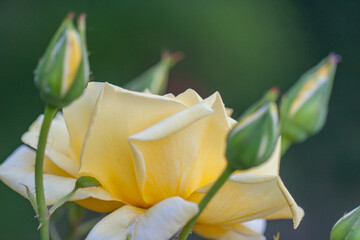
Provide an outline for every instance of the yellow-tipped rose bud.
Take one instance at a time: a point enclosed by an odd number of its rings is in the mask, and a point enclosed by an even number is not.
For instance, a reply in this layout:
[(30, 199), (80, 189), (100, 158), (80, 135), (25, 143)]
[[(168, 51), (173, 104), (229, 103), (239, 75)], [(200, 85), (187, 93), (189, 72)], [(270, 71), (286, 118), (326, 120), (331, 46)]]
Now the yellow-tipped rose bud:
[(178, 62), (183, 58), (183, 54), (179, 52), (172, 54), (166, 50), (162, 55), (160, 62), (153, 66), (142, 74), (137, 78), (131, 81), (124, 86), (124, 88), (135, 91), (144, 92), (142, 91), (148, 90), (154, 94), (160, 94), (158, 95), (164, 94), (167, 86), (169, 70)]
[(85, 15), (81, 15), (78, 20), (78, 27), (76, 28), (73, 23), (73, 14), (69, 14), (53, 37), (44, 55), (40, 60), (35, 72), (35, 84), (40, 90), (42, 99), (48, 104), (60, 108), (66, 106), (81, 95), (88, 82), (90, 73), (89, 66), (85, 35)]
[(339, 55), (331, 54), (315, 67), (303, 75), (293, 87), (289, 89), (287, 93), (283, 96), (280, 109), (280, 115), (281, 119), (283, 140), (290, 142), (301, 142), (310, 136), (319, 132), (325, 124), (327, 113), (329, 100), (332, 88), (336, 67), (336, 66), (340, 59)]
[(345, 215), (334, 225), (334, 226), (331, 232), (330, 240), (356, 240), (360, 239), (360, 206)]
[(269, 158), (275, 147), (278, 136), (278, 125), (279, 123), (277, 105), (273, 102), (276, 100), (277, 92), (271, 89), (265, 96), (265, 97), (253, 106), (241, 116), (238, 123), (230, 132), (227, 138), (227, 142), (226, 157), (230, 166), (234, 169), (243, 170), (260, 165)]

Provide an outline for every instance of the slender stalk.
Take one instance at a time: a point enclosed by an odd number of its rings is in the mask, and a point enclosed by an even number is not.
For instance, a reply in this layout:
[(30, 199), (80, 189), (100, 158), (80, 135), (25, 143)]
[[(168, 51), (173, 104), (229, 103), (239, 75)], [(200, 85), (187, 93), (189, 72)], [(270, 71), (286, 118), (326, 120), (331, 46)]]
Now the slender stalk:
[(49, 215), (45, 199), (43, 179), (43, 174), (44, 156), (47, 139), (48, 133), (50, 128), (51, 122), (56, 113), (58, 109), (54, 107), (47, 105), (45, 108), (43, 123), (42, 124), (39, 138), (38, 143), (36, 155), (35, 170), (35, 178), (36, 194), (36, 198), (38, 210), (38, 215), (40, 224), (39, 228), (40, 230), (41, 240), (49, 240)]
[(234, 171), (234, 169), (228, 165), (224, 171), (216, 181), (199, 204), (199, 212), (186, 224), (178, 238), (180, 240), (186, 240), (189, 234), (190, 234), (195, 223), (201, 214), (202, 212), (213, 197), (217, 192), (223, 185)]

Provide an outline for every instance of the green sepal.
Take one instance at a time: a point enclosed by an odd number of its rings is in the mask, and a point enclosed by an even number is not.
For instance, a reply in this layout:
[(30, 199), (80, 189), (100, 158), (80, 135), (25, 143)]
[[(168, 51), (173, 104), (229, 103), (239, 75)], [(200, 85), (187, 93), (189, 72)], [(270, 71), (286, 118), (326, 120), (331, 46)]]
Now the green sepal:
[(343, 216), (334, 226), (331, 232), (330, 240), (359, 240), (360, 238), (360, 206), (358, 206), (358, 207)]
[(99, 187), (101, 186), (100, 182), (95, 179), (94, 177), (87, 176), (83, 176), (79, 178), (78, 178), (76, 182), (76, 187), (79, 188), (95, 187)]
[(35, 74), (35, 79), (34, 77), (35, 85), (39, 87), (41, 86), (41, 84), (37, 75), (38, 73), (44, 71), (45, 64), (47, 63), (52, 51), (52, 50), (59, 40), (62, 34), (63, 36), (64, 32), (72, 22), (74, 15), (73, 13), (70, 13), (63, 21), (59, 28), (58, 29), (55, 33), (46, 49), (44, 56), (40, 59), (38, 64), (34, 72)]
[[(90, 71), (87, 48), (86, 46), (85, 23), (85, 15), (83, 14), (78, 17), (78, 29), (74, 26), (73, 21), (74, 14), (70, 14), (65, 19), (55, 34), (45, 52), (44, 56), (41, 58), (35, 71), (35, 79), (34, 77), (35, 84), (39, 89), (41, 98), (48, 104), (54, 107), (61, 108), (68, 105), (82, 94), (90, 78)], [(72, 30), (79, 34), (81, 51), (81, 60), (74, 79), (71, 85), (65, 94), (61, 93), (64, 68), (64, 62), (67, 45), (67, 41), (66, 37), (69, 30)]]
[(78, 24), (77, 24), (81, 42), (81, 46), (82, 58), (78, 68), (78, 71), (76, 75), (72, 85), (65, 96), (64, 96), (62, 100), (61, 107), (63, 107), (69, 105), (73, 100), (78, 98), (82, 94), (88, 83), (90, 79), (90, 68), (87, 48), (86, 35), (86, 29), (85, 20), (86, 16), (85, 14), (81, 14), (78, 19)]
[(242, 115), (238, 118), (238, 121), (257, 110), (265, 104), (268, 103), (277, 101), (279, 97), (279, 91), (278, 87), (272, 87), (267, 91), (261, 99), (256, 102), (246, 109)]
[(229, 165), (234, 169), (239, 170), (245, 170), (259, 165), (266, 161), (271, 155), (274, 150), (278, 137), (279, 132), (278, 129), (278, 124), (279, 126), (277, 108), (275, 103), (265, 95), (265, 97), (248, 109), (240, 118), (238, 124), (229, 132), (227, 139), (227, 146), (225, 155)]
[[(281, 133), (288, 143), (298, 143), (304, 141), (309, 137), (318, 133), (322, 129), (325, 124), (327, 115), (329, 101), (331, 93), (337, 64), (340, 60), (339, 55), (331, 54), (316, 66), (301, 76), (299, 80), (286, 92), (282, 98), (280, 106), (280, 111)], [(293, 107), (302, 99), (302, 103), (298, 108)], [(326, 74), (321, 74), (323, 70)]]
[(170, 54), (169, 52), (164, 52), (162, 55), (161, 61), (146, 71), (138, 77), (124, 85), (124, 88), (135, 91), (142, 92), (147, 89), (152, 93), (161, 95), (165, 93), (168, 81), (168, 77), (169, 71), (173, 66), (183, 58), (183, 54), (179, 53)]
[(34, 210), (36, 214), (37, 217), (38, 215), (38, 209), (35, 195), (31, 192), (28, 186), (24, 185), (23, 185), (26, 189), (26, 191), (27, 195), (32, 207)]
[(38, 65), (35, 70), (35, 75), (34, 80), (35, 84), (40, 90), (41, 97), (51, 105), (56, 106), (53, 101), (57, 102), (60, 97), (61, 87), (61, 82), (63, 71), (63, 61), (65, 54), (66, 45), (66, 41), (65, 37), (67, 29), (74, 29), (74, 26), (72, 22), (74, 15), (72, 12), (64, 20), (54, 35), (49, 44), (47, 48), (43, 57), (39, 61)]

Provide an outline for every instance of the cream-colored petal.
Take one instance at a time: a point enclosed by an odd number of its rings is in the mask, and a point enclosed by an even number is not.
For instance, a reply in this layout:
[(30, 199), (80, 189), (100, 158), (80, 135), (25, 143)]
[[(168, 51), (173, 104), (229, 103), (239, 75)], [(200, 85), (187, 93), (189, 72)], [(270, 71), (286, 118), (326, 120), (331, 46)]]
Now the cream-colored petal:
[[(36, 152), (32, 149), (24, 145), (21, 146), (10, 155), (0, 167), (0, 180), (2, 181), (12, 189), (27, 198), (27, 195), (25, 186), (29, 187), (30, 191), (35, 195), (34, 165)], [(67, 194), (72, 191), (75, 185), (76, 178), (62, 177), (49, 174), (44, 174), (44, 186), (47, 205), (52, 205)], [(90, 197), (100, 199), (106, 201), (117, 201), (117, 199), (112, 196), (101, 188), (92, 187), (78, 190), (71, 198), (72, 201), (85, 199)]]
[(92, 229), (86, 238), (86, 240), (126, 240), (133, 239), (135, 227), (138, 220), (140, 216), (147, 211), (144, 209), (133, 207), (129, 205), (126, 205), (115, 211), (111, 213), (98, 222)]
[(70, 140), (71, 157), (77, 161), (79, 161), (83, 142), (89, 123), (92, 113), (95, 107), (96, 102), (104, 86), (104, 83), (96, 82), (90, 82), (81, 97), (80, 97), (69, 105), (63, 109), (64, 116), (69, 134)]
[(218, 94), (214, 94), (210, 100), (205, 100), (165, 119), (139, 133), (132, 136), (129, 139), (132, 148), (138, 180), (145, 179), (139, 182), (139, 187), (143, 192), (144, 200), (150, 205), (154, 204), (162, 199), (174, 196), (188, 197), (194, 190), (203, 185), (214, 180), (221, 172), (226, 163), (224, 157), (225, 139), (229, 128), (224, 111), (222, 103), (218, 97)]
[(218, 224), (213, 225), (211, 224), (199, 224), (199, 223), (194, 226), (194, 232), (199, 235), (205, 238), (211, 239), (224, 240), (265, 240), (265, 237), (260, 233), (255, 231), (247, 226), (246, 225), (247, 223), (242, 224), (238, 223)]
[(144, 194), (144, 200), (151, 205), (163, 199), (176, 195), (185, 196), (190, 194), (199, 183), (195, 179), (201, 179), (193, 175), (187, 176), (195, 162), (199, 149), (199, 137), (202, 137), (202, 131), (201, 123), (193, 124), (213, 113), (210, 107), (203, 103), (199, 103), (178, 113), (174, 114), (141, 132), (130, 137), (129, 141), (132, 147), (137, 176), (138, 180), (143, 179), (139, 184), (140, 189)]
[(195, 204), (184, 200), (178, 197), (174, 197), (165, 200), (159, 203), (147, 210), (131, 206), (125, 206), (110, 214), (101, 220), (90, 232), (86, 239), (89, 240), (129, 240), (168, 240), (180, 230), (198, 211), (198, 206)]
[(228, 128), (229, 126), (229, 129), (232, 125), (232, 123), (230, 119), (227, 115), (225, 106), (219, 93), (220, 92), (215, 92), (215, 93), (208, 97), (209, 98), (204, 99), (204, 102), (207, 102), (207, 104), (211, 105), (214, 112), (218, 113), (220, 117), (214, 117), (214, 120), (219, 123), (223, 124), (226, 122)]
[(267, 223), (265, 219), (256, 219), (251, 221), (243, 223), (241, 223), (245, 226), (258, 233), (263, 234), (264, 234), (266, 227)]
[(162, 96), (167, 97), (172, 99), (176, 99), (175, 95), (171, 93), (168, 93)]
[(234, 119), (230, 117), (228, 117), (228, 122), (230, 123), (231, 127), (234, 127), (238, 122)]
[(192, 89), (187, 89), (186, 91), (182, 93), (177, 96), (176, 97), (177, 100), (182, 102), (183, 103), (187, 106), (189, 107), (194, 105), (197, 104), (203, 100), (197, 93), (197, 92)]
[[(294, 229), (298, 226), (304, 214), (301, 208), (297, 206), (294, 200), (291, 196), (278, 176), (267, 176), (244, 174), (234, 174), (230, 178), (214, 197), (199, 218), (199, 223), (210, 224), (237, 223), (241, 223), (260, 218), (271, 219), (277, 218), (286, 219), (293, 219)], [(212, 182), (193, 193), (187, 200), (199, 202), (210, 188), (212, 184)]]
[(88, 198), (77, 200), (75, 200), (76, 203), (85, 208), (92, 210), (92, 211), (105, 213), (106, 212), (111, 212), (123, 206), (124, 205), (122, 202), (115, 200), (104, 200), (92, 197), (88, 197)]
[[(78, 162), (71, 158), (69, 154), (69, 135), (65, 123), (64, 119), (61, 113), (58, 113), (56, 117), (52, 121), (48, 136), (46, 149), (44, 154), (51, 159), (54, 164), (65, 171), (69, 174), (73, 176), (78, 176), (77, 172), (78, 166)], [(38, 140), (41, 127), (43, 119), (43, 115), (40, 115), (35, 122), (31, 125), (29, 129), (22, 137), (22, 141), (27, 145), (35, 149), (37, 148)]]
[(144, 202), (140, 193), (138, 187), (130, 146), (128, 142), (128, 137), (137, 133), (153, 125), (163, 119), (173, 114), (184, 110), (186, 106), (178, 101), (165, 97), (151, 94), (147, 94), (130, 91), (105, 83), (104, 89), (99, 98), (95, 109), (93, 113), (85, 139), (81, 160), (80, 173), (93, 176), (100, 181), (103, 187), (112, 194), (128, 204), (145, 207), (150, 206)]
[(231, 116), (233, 113), (233, 109), (231, 108), (226, 108), (226, 112), (229, 117), (231, 117)]
[(44, 160), (44, 164), (43, 169), (44, 173), (58, 176), (67, 177), (73, 178), (75, 176), (71, 175), (62, 169), (60, 168), (55, 164), (51, 161), (51, 159), (46, 156), (45, 156)]

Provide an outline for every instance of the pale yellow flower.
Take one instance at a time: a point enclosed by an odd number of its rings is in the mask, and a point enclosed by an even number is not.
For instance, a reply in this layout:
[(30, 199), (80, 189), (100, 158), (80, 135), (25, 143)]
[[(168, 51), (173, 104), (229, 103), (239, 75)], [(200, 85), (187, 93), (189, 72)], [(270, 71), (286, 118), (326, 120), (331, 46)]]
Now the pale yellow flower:
[[(224, 157), (226, 136), (231, 126), (237, 122), (229, 117), (219, 94), (215, 93), (204, 100), (195, 91), (189, 90), (177, 96), (169, 94), (164, 96), (128, 91), (110, 84), (94, 83), (89, 84), (82, 97), (63, 109), (63, 115), (58, 114), (51, 126), (46, 152), (44, 181), (47, 205), (53, 204), (73, 189), (77, 177), (85, 175), (93, 176), (101, 183), (102, 187), (81, 189), (70, 199), (85, 207), (97, 211), (104, 212), (116, 210), (98, 223), (89, 235), (88, 239), (132, 239), (168, 239), (182, 228), (190, 218), (197, 213), (197, 204), (215, 180), (227, 165)], [(303, 216), (303, 211), (296, 204), (279, 177), (279, 143), (271, 158), (264, 164), (252, 169), (234, 174), (205, 209), (194, 229), (199, 235), (214, 239), (263, 239), (262, 235), (253, 230), (246, 222), (257, 219), (291, 218), (296, 228)], [(22, 145), (0, 166), (0, 179), (26, 198), (25, 184), (34, 192), (34, 165), (35, 151), (28, 147)], [(42, 118), (40, 117), (21, 138), (25, 144), (36, 149), (37, 141)]]

